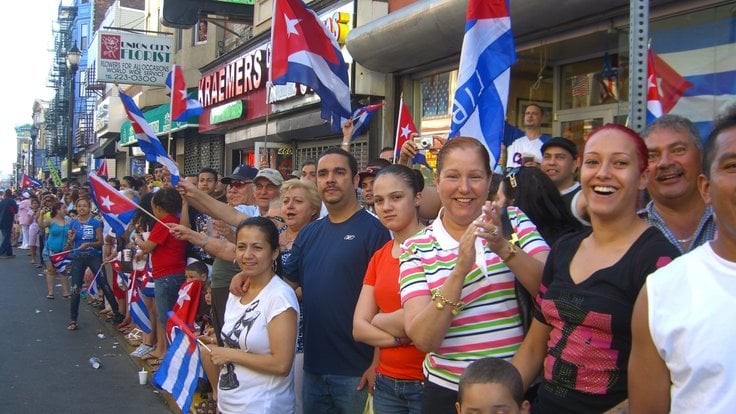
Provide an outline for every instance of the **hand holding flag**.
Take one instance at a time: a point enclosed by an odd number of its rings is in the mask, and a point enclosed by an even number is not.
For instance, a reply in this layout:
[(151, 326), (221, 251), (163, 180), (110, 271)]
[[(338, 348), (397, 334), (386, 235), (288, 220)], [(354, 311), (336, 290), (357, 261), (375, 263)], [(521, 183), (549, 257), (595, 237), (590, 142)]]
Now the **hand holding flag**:
[(378, 104), (368, 105), (357, 109), (352, 113), (353, 130), (351, 140), (353, 140), (362, 133), (362, 132), (367, 126), (372, 118), (384, 105), (384, 103), (380, 103)]
[[(406, 105), (403, 101), (403, 95), (400, 100), (398, 119), (394, 151), (395, 151), (394, 158), (395, 162), (398, 162), (401, 153), (401, 149), (407, 141), (409, 141), (415, 135), (419, 133), (414, 123), (410, 113)], [(426, 156), (418, 150), (411, 160), (415, 164), (421, 164), (431, 169), (426, 160)]]

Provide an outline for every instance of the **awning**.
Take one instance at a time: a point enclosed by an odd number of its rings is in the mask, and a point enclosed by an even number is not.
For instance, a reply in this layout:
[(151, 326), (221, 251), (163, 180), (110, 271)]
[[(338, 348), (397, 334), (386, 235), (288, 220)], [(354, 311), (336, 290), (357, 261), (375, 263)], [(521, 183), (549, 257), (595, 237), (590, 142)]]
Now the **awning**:
[(97, 159), (104, 158), (114, 158), (116, 154), (116, 145), (117, 139), (108, 139), (104, 142), (101, 142), (99, 146), (96, 149), (92, 151), (93, 158)]
[[(354, 60), (371, 70), (386, 73), (392, 73), (420, 67), (460, 54), (464, 33), (467, 5), (467, 0), (425, 0), (416, 2), (394, 12), (351, 30), (347, 38), (347, 48)], [(511, 15), (512, 27), (517, 47), (523, 43), (545, 38), (624, 14), (628, 15), (629, 0), (592, 1), (588, 0), (545, 1), (511, 0)], [(663, 0), (651, 0), (652, 4), (666, 2)]]
[[(169, 107), (171, 105), (167, 103), (143, 112), (145, 118), (148, 122), (156, 136), (160, 136), (169, 133), (169, 129), (173, 133), (187, 128), (198, 127), (198, 116), (191, 117), (185, 122), (174, 121), (172, 125)], [(122, 123), (120, 130), (120, 137), (119, 141), (121, 146), (129, 146), (137, 143), (137, 139), (133, 130), (130, 119)]]

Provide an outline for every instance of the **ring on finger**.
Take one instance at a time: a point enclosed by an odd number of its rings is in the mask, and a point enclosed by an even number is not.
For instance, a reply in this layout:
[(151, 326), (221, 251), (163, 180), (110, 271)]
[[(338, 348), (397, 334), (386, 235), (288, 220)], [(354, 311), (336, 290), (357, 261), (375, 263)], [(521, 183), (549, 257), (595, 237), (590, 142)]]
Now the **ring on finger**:
[(492, 237), (493, 235), (494, 237), (499, 235), (499, 231), (498, 227), (495, 227), (491, 233)]

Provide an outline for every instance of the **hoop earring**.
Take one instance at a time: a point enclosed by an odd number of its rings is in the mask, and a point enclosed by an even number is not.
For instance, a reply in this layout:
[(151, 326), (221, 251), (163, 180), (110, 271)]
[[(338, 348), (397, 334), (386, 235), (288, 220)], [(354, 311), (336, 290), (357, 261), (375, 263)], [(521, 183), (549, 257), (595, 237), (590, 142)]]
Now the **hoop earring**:
[(274, 260), (272, 264), (272, 268), (274, 275), (277, 272), (278, 266), (277, 260)]

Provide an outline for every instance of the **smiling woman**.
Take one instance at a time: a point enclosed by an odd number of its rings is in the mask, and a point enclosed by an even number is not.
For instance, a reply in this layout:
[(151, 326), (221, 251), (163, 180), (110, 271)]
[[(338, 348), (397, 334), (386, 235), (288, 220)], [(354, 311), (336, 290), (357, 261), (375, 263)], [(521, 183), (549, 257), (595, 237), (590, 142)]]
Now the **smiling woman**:
[(527, 335), (513, 362), (522, 375), (526, 388), (530, 385), (544, 367), (544, 378), (532, 407), (533, 412), (556, 413), (605, 412), (626, 399), (627, 364), (631, 343), (631, 317), (634, 301), (647, 275), (677, 256), (678, 252), (657, 229), (650, 227), (635, 214), (638, 194), (647, 184), (647, 151), (642, 139), (633, 130), (617, 125), (605, 125), (591, 134), (584, 146), (581, 173), (582, 192), (587, 202), (593, 228), (562, 237), (551, 251), (537, 300), (540, 305)]
[(424, 362), (424, 370), (427, 375), (422, 404), (422, 413), (452, 413), (457, 398), (458, 374), (474, 360), (489, 356), (511, 358), (522, 341), (524, 334), (514, 288), (515, 278), (532, 294), (536, 294), (549, 248), (523, 212), (516, 208), (511, 208), (510, 220), (513, 230), (519, 237), (519, 246), (505, 239), (501, 233), (500, 208), (492, 208), (486, 202), (491, 182), (489, 153), (477, 139), (459, 137), (448, 141), (439, 152), (435, 181), (443, 207), (434, 223), (402, 244), (400, 272), (400, 286), (406, 333), (419, 349), (429, 353)]

